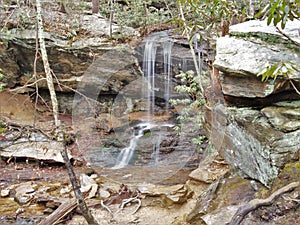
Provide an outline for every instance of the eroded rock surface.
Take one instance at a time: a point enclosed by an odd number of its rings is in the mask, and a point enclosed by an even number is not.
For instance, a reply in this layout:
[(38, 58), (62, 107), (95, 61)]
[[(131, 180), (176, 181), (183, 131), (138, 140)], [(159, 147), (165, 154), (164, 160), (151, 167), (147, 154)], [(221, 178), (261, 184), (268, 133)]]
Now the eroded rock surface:
[[(300, 60), (299, 47), (278, 32), (274, 26), (267, 26), (266, 21), (249, 21), (231, 27), (229, 36), (219, 38), (217, 42), (217, 53), (214, 65), (219, 71), (220, 84), (225, 100), (225, 105), (218, 103), (209, 109), (206, 118), (210, 132), (210, 137), (215, 147), (230, 165), (238, 169), (240, 175), (257, 180), (269, 187), (285, 164), (298, 158), (298, 153), (300, 149), (299, 114), (299, 97), (294, 88), (299, 89), (300, 81), (299, 73), (286, 77), (278, 77), (276, 81), (270, 80), (263, 82), (257, 76), (266, 66), (282, 61), (293, 63), (299, 70)], [(294, 41), (300, 41), (298, 32), (300, 21), (288, 21), (287, 25), (283, 32), (290, 36)], [(295, 87), (291, 86), (292, 81)]]
[[(272, 65), (281, 61), (293, 63), (299, 70), (300, 60), (299, 47), (293, 44), (277, 31), (273, 25), (267, 26), (266, 21), (249, 21), (244, 23), (235, 25), (230, 27), (230, 35), (217, 39), (217, 54), (214, 66), (220, 70), (220, 77), (222, 89), (224, 94), (229, 96), (251, 98), (264, 98), (273, 94), (285, 91), (293, 91), (293, 88), (286, 79), (278, 79), (274, 82), (270, 80), (267, 82), (262, 83), (257, 75), (268, 65)], [(286, 27), (283, 31), (286, 35), (290, 36), (294, 41), (299, 41), (298, 29), (300, 25), (299, 20), (292, 21), (288, 21)], [(300, 78), (299, 74), (297, 75), (289, 75), (289, 77), (299, 82)], [(299, 86), (296, 81), (296, 86)]]
[[(52, 139), (44, 133), (31, 127), (10, 125), (9, 127), (10, 131), (8, 131), (1, 137), (2, 139), (0, 145), (0, 156), (8, 159), (15, 158), (20, 158), (31, 159), (39, 161), (57, 162), (64, 163), (61, 152), (65, 147), (63, 143), (56, 141)], [(73, 157), (68, 150), (69, 158), (72, 159)]]

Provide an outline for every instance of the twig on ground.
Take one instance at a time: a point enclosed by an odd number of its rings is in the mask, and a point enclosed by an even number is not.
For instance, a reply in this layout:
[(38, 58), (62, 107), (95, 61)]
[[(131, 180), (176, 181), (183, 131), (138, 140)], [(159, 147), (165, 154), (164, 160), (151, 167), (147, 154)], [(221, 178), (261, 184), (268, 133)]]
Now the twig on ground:
[(284, 200), (285, 199), (287, 201), (293, 201), (297, 203), (300, 203), (300, 199), (293, 198), (282, 196)]
[(111, 214), (113, 215), (112, 211), (108, 208), (109, 207), (104, 204), (103, 200), (102, 199), (100, 203), (101, 205), (104, 209), (105, 209)]
[(132, 197), (134, 198), (123, 199), (122, 204), (121, 202), (120, 209), (115, 213), (117, 213), (123, 210), (126, 204), (130, 203), (131, 202), (137, 202), (138, 204), (138, 206), (136, 208), (131, 214), (135, 214), (139, 209), (141, 206), (141, 200), (137, 197)]

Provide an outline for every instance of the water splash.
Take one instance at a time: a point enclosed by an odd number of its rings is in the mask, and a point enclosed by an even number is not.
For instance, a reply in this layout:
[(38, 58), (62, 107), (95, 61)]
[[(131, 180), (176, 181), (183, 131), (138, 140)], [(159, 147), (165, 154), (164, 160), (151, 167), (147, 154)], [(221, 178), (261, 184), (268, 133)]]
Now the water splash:
[(120, 153), (117, 158), (117, 164), (111, 169), (118, 169), (126, 167), (129, 163), (132, 158), (133, 155), (138, 143), (139, 139), (143, 136), (145, 131), (149, 130), (154, 127), (156, 126), (156, 125), (149, 123), (140, 123), (142, 124), (138, 124), (133, 131), (133, 136), (131, 139), (128, 147), (122, 149)]
[(154, 162), (154, 165), (157, 166), (159, 162), (160, 156), (160, 147), (162, 136), (161, 132), (160, 134), (159, 132), (157, 140), (155, 140), (155, 145), (154, 143), (153, 149), (152, 158)]

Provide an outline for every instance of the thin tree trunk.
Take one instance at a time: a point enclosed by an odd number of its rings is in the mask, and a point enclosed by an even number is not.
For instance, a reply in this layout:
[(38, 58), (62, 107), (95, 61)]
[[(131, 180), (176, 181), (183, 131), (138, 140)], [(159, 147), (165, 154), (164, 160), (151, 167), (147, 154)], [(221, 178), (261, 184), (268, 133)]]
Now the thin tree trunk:
[(57, 130), (57, 140), (63, 142), (63, 147), (61, 151), (61, 154), (64, 160), (66, 168), (67, 168), (69, 175), (74, 191), (77, 201), (82, 213), (86, 220), (90, 225), (98, 225), (97, 221), (94, 218), (91, 214), (80, 191), (80, 188), (78, 183), (72, 166), (69, 159), (67, 152), (65, 140), (63, 131), (61, 129), (60, 122), (58, 118), (58, 104), (57, 100), (51, 71), (49, 63), (46, 49), (45, 44), (43, 32), (43, 23), (41, 13), (41, 5), (40, 0), (36, 0), (37, 16), (38, 35), (39, 41), (42, 57), (44, 67), (46, 75), (47, 83), (50, 94), (52, 104), (53, 108), (53, 112), (55, 123)]
[(54, 119), (56, 127), (60, 127), (60, 122), (58, 116), (58, 104), (54, 87), (53, 80), (49, 63), (44, 39), (43, 28), (43, 23), (41, 13), (41, 5), (40, 0), (36, 0), (37, 14), (37, 15), (38, 35), (41, 53), (44, 67), (46, 76), (47, 84), (50, 94), (52, 105)]
[(252, 19), (254, 17), (255, 9), (254, 0), (249, 0), (249, 15)]
[(88, 223), (88, 224), (93, 225), (98, 225), (98, 223), (92, 215), (89, 210), (82, 194), (80, 190), (80, 186), (77, 180), (71, 163), (67, 153), (66, 145), (64, 135), (62, 131), (59, 133), (59, 137), (63, 140), (59, 140), (63, 142), (64, 149), (61, 153), (67, 167), (69, 176), (78, 204), (82, 214)]
[(110, 0), (110, 39), (112, 39), (112, 26), (114, 14), (114, 0)]
[[(205, 93), (203, 88), (201, 74), (198, 64), (195, 51), (193, 46), (191, 42), (191, 38), (188, 29), (186, 32), (186, 36), (188, 40), (189, 44), (190, 50), (191, 51), (197, 76), (198, 76), (198, 80), (200, 88), (201, 94)], [(179, 9), (181, 17), (183, 23), (184, 29), (186, 29), (188, 28), (186, 22), (183, 11), (182, 6), (183, 5), (179, 4)]]
[(92, 13), (98, 13), (99, 11), (99, 0), (92, 0)]

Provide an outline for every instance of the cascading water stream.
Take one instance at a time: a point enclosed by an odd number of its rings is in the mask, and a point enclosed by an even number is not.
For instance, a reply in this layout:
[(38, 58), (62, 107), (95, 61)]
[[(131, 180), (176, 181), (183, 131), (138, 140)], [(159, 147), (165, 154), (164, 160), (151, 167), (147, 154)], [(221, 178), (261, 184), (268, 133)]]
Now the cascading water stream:
[(162, 136), (160, 132), (158, 135), (157, 141), (156, 139), (155, 141), (155, 145), (154, 143), (153, 149), (152, 158), (154, 162), (154, 165), (158, 165), (159, 161), (160, 153), (160, 147)]
[[(157, 127), (157, 125), (151, 122), (151, 117), (154, 113), (155, 109), (155, 104), (156, 78), (156, 68), (157, 50), (159, 46), (162, 51), (163, 55), (163, 72), (165, 76), (164, 83), (164, 96), (166, 103), (166, 110), (168, 110), (169, 106), (171, 83), (171, 67), (172, 61), (171, 56), (173, 43), (169, 39), (166, 33), (159, 33), (158, 35), (154, 35), (146, 40), (144, 51), (143, 64), (143, 70), (145, 78), (148, 80), (145, 93), (147, 98), (147, 123), (141, 123), (135, 127), (135, 131), (134, 131), (128, 147), (122, 149), (117, 158), (117, 164), (111, 169), (118, 169), (126, 167), (132, 159), (134, 152), (137, 147), (139, 140), (144, 134), (145, 130), (149, 130), (154, 127)], [(160, 147), (161, 139), (161, 134), (159, 134), (158, 138), (153, 145), (153, 149), (152, 158), (155, 164), (158, 164), (159, 158)], [(164, 125), (160, 125), (161, 127), (166, 126), (171, 126), (168, 124)]]
[(166, 110), (170, 109), (169, 108), (170, 93), (171, 81), (172, 83), (171, 76), (171, 56), (173, 43), (169, 41), (163, 43), (163, 47), (164, 65), (164, 74), (166, 75), (165, 82), (165, 92)]
[(144, 134), (145, 130), (149, 130), (155, 126), (155, 125), (148, 123), (141, 123), (135, 128), (138, 129), (133, 131), (133, 136), (130, 141), (129, 146), (121, 150), (121, 151), (117, 158), (117, 164), (111, 169), (118, 169), (126, 167), (129, 163), (132, 158), (133, 155), (139, 140)]
[(145, 76), (148, 81), (147, 90), (147, 101), (148, 113), (151, 114), (151, 112), (154, 112), (155, 100), (155, 71), (156, 53), (157, 49), (156, 42), (157, 37), (153, 35), (153, 37), (147, 40), (145, 45), (143, 63), (143, 71)]
[[(196, 53), (198, 57), (198, 68), (200, 72), (201, 75), (202, 72), (202, 64), (203, 60), (202, 62), (203, 45), (202, 46), (200, 41), (200, 37), (199, 35), (195, 35), (194, 39), (193, 40), (194, 44), (194, 48)], [(199, 41), (200, 43), (198, 43)]]

